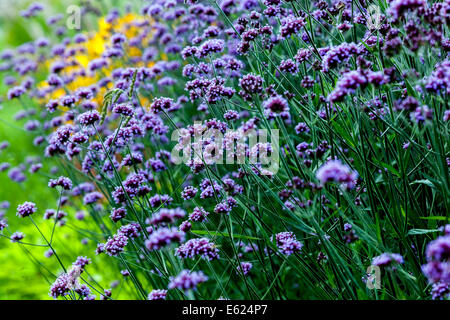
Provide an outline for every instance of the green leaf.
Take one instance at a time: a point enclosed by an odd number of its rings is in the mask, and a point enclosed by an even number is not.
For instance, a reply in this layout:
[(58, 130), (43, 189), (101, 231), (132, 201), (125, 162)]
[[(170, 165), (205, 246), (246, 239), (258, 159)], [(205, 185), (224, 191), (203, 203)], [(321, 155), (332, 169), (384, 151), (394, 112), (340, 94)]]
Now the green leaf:
[(441, 230), (437, 229), (412, 229), (408, 231), (407, 235), (417, 235), (431, 233), (438, 232)]
[(450, 219), (444, 216), (431, 216), (429, 217), (420, 217), (420, 219), (429, 220), (437, 220), (444, 221)]
[(410, 183), (410, 185), (415, 184), (424, 184), (432, 188), (436, 188), (435, 186), (430, 180), (426, 179), (421, 179), (423, 180), (416, 180)]

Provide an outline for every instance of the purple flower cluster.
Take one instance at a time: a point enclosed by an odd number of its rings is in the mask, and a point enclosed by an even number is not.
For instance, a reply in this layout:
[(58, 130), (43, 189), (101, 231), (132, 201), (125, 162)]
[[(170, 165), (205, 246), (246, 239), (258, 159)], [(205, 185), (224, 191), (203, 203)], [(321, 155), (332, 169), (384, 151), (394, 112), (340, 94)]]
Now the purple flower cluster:
[(48, 186), (51, 188), (55, 188), (58, 186), (65, 190), (71, 190), (72, 188), (72, 182), (69, 178), (62, 176), (58, 177), (60, 178), (54, 179), (50, 179)]
[(242, 262), (241, 261), (240, 266), (237, 271), (237, 273), (238, 275), (241, 271), (244, 276), (248, 275), (248, 274), (252, 268), (253, 267), (252, 263), (248, 262)]
[(152, 219), (148, 219), (147, 223), (152, 225), (165, 224), (172, 224), (177, 220), (184, 217), (186, 213), (183, 209), (179, 208), (172, 209), (162, 208), (160, 210), (153, 214)]
[(334, 182), (344, 184), (346, 188), (351, 189), (354, 187), (357, 176), (356, 172), (351, 170), (351, 169), (348, 165), (344, 164), (339, 160), (330, 160), (319, 168), (316, 173), (316, 177), (322, 185), (324, 185), (330, 182)]
[(161, 289), (154, 289), (156, 290), (152, 290), (148, 295), (148, 300), (165, 300), (167, 295), (167, 290)]
[(168, 286), (169, 289), (177, 289), (182, 290), (186, 292), (189, 290), (195, 290), (198, 285), (208, 280), (208, 276), (205, 276), (203, 272), (199, 271), (198, 272), (186, 270), (182, 270), (176, 277), (171, 277), (170, 282)]
[(429, 243), (426, 249), (427, 264), (423, 265), (422, 268), (423, 273), (427, 276), (428, 280), (433, 283), (443, 283), (449, 285), (450, 283), (450, 235), (446, 233), (446, 235), (438, 237), (437, 239)]
[(24, 202), (24, 203), (18, 206), (17, 209), (17, 216), (21, 217), (23, 218), (31, 215), (37, 211), (37, 208), (35, 203), (31, 202)]
[(275, 235), (275, 241), (276, 245), (280, 251), (284, 254), (288, 256), (301, 250), (303, 246), (303, 244), (297, 240), (295, 235), (291, 232), (282, 232)]
[(205, 259), (210, 260), (219, 259), (218, 249), (215, 244), (211, 242), (206, 238), (195, 238), (189, 240), (176, 249), (176, 255), (182, 259), (189, 258), (193, 259), (197, 256), (200, 256)]
[(390, 267), (395, 264), (401, 264), (405, 263), (403, 258), (400, 254), (394, 253), (382, 253), (381, 255), (377, 256), (372, 259), (372, 265), (376, 266), (385, 267)]
[(185, 236), (184, 232), (179, 231), (173, 227), (172, 228), (160, 227), (155, 231), (150, 234), (149, 238), (145, 241), (145, 245), (147, 249), (151, 251), (160, 249), (169, 245), (173, 243), (179, 243), (184, 241)]

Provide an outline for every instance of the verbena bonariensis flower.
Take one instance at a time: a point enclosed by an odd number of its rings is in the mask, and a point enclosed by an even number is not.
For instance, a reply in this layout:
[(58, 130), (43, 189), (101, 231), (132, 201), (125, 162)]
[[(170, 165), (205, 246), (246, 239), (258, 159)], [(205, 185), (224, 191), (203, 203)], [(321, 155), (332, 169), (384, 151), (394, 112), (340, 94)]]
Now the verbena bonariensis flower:
[(161, 289), (153, 289), (148, 295), (148, 300), (165, 300), (167, 295), (167, 290)]
[(156, 225), (161, 224), (171, 224), (175, 222), (177, 220), (184, 217), (186, 214), (185, 210), (184, 210), (180, 208), (171, 209), (165, 208), (161, 208), (160, 210), (153, 214), (151, 218), (150, 219), (149, 218), (147, 223), (150, 224)]
[(11, 242), (18, 242), (24, 239), (25, 235), (26, 234), (22, 234), (24, 233), (17, 231), (19, 232), (15, 232), (11, 235), (10, 240), (11, 238)]
[(23, 218), (31, 215), (37, 211), (37, 208), (35, 203), (31, 202), (24, 202), (23, 204), (18, 206), (17, 209), (17, 216), (21, 217)]
[(351, 43), (343, 43), (338, 46), (332, 47), (326, 53), (322, 60), (322, 67), (323, 71), (327, 72), (331, 69), (336, 67), (340, 64), (342, 64), (350, 59), (354, 55), (359, 54), (361, 50), (357, 44)]
[(243, 275), (248, 275), (248, 274), (252, 268), (253, 267), (252, 263), (248, 262), (241, 262), (240, 265), (240, 267), (238, 267), (237, 274), (240, 274), (241, 271)]
[(84, 256), (79, 256), (73, 264), (73, 266), (77, 266), (80, 267), (80, 272), (82, 272), (86, 265), (90, 264), (91, 263), (91, 259)]
[(69, 178), (61, 176), (59, 178), (55, 179), (50, 179), (48, 185), (48, 186), (52, 188), (56, 188), (58, 186), (65, 190), (69, 190), (72, 189), (72, 182)]
[(49, 295), (54, 299), (56, 299), (61, 296), (65, 296), (68, 295), (74, 284), (74, 280), (70, 276), (66, 274), (61, 274), (55, 281), (51, 286)]
[(302, 249), (303, 245), (300, 241), (296, 240), (296, 237), (293, 232), (282, 232), (275, 235), (275, 241), (278, 248), (282, 253), (288, 256), (296, 252), (298, 252)]
[(8, 227), (7, 221), (4, 219), (0, 219), (0, 231), (4, 231), (3, 230)]
[(331, 102), (339, 102), (343, 100), (346, 96), (355, 92), (357, 88), (366, 86), (368, 81), (366, 77), (362, 73), (358, 71), (349, 71), (342, 76), (338, 81), (334, 90), (329, 94), (328, 99)]
[(324, 185), (330, 182), (334, 182), (344, 184), (348, 189), (352, 189), (355, 185), (355, 181), (357, 177), (357, 173), (351, 169), (348, 165), (344, 164), (339, 160), (330, 160), (323, 165), (318, 169), (316, 173), (316, 177), (322, 185)]
[(125, 208), (121, 207), (119, 208), (114, 208), (111, 212), (110, 217), (113, 222), (117, 222), (124, 218), (126, 216), (127, 212)]
[(198, 189), (192, 186), (186, 186), (182, 192), (181, 191), (181, 196), (184, 200), (188, 200), (194, 198), (198, 191)]
[(206, 238), (198, 238), (189, 240), (185, 243), (178, 247), (175, 254), (181, 258), (189, 258), (193, 259), (196, 256), (200, 256), (208, 260), (218, 259), (219, 257), (218, 253), (219, 251), (215, 244), (211, 242)]
[(160, 227), (149, 236), (149, 238), (145, 241), (145, 245), (148, 250), (157, 250), (169, 245), (173, 243), (178, 243), (184, 241), (185, 236), (184, 232), (179, 231), (173, 227), (172, 228)]
[(446, 234), (446, 235), (438, 237), (437, 239), (429, 243), (426, 250), (426, 255), (428, 263), (422, 266), (422, 270), (430, 282), (435, 283), (440, 283), (450, 284), (450, 235)]
[(94, 110), (93, 111), (89, 111), (79, 115), (77, 119), (80, 124), (85, 125), (92, 125), (97, 122), (101, 119), (101, 117), (98, 111)]
[(400, 254), (394, 253), (384, 253), (378, 256), (377, 256), (372, 259), (372, 265), (383, 267), (389, 267), (395, 264), (401, 264), (405, 263), (403, 258)]
[(435, 300), (445, 300), (449, 298), (450, 296), (450, 286), (448, 283), (438, 282), (439, 283), (434, 283), (432, 286), (431, 295), (432, 293), (432, 299)]
[(289, 15), (281, 20), (281, 26), (280, 33), (282, 37), (287, 37), (299, 33), (301, 29), (306, 23), (304, 19), (299, 17), (295, 17), (294, 15)]
[(89, 205), (87, 204), (92, 204), (98, 201), (103, 198), (103, 195), (99, 192), (95, 191), (86, 194), (83, 199), (84, 204)]
[(191, 230), (192, 226), (191, 222), (187, 220), (186, 220), (182, 222), (179, 227), (179, 230), (185, 233), (186, 233)]
[(204, 208), (200, 207), (196, 207), (192, 210), (194, 211), (189, 215), (189, 219), (192, 221), (197, 222), (197, 221), (201, 222), (205, 221), (207, 217), (209, 214)]
[(182, 290), (186, 292), (189, 290), (195, 290), (199, 284), (207, 281), (208, 277), (201, 271), (195, 271), (183, 270), (175, 277), (171, 277), (170, 282), (167, 289), (177, 289)]
[(419, 8), (423, 7), (427, 4), (425, 0), (394, 0), (390, 2), (388, 10), (394, 20), (398, 19), (404, 15), (406, 11), (411, 10), (415, 10)]
[(201, 58), (199, 59), (204, 58), (208, 56), (213, 53), (218, 53), (223, 51), (225, 46), (225, 44), (223, 40), (219, 39), (211, 39), (213, 40), (208, 40), (206, 41), (197, 48), (196, 57)]
[(106, 252), (107, 254), (111, 256), (115, 256), (122, 252), (123, 252), (124, 249), (128, 242), (128, 237), (123, 234), (119, 232), (118, 232), (111, 238), (109, 238), (107, 242), (102, 246), (102, 250)]

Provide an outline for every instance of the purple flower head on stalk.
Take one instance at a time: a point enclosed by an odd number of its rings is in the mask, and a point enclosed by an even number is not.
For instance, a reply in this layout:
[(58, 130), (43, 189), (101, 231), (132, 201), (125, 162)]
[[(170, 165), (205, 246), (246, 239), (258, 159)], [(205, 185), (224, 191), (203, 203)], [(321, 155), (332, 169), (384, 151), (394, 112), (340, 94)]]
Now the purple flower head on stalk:
[(137, 238), (139, 235), (140, 230), (141, 232), (141, 228), (139, 224), (134, 222), (129, 224), (128, 224), (121, 227), (120, 228), (118, 232), (124, 235), (128, 238)]
[(82, 272), (86, 265), (91, 264), (91, 259), (84, 256), (79, 256), (73, 264), (73, 266), (75, 266), (79, 267), (81, 272)]
[(98, 58), (93, 60), (89, 63), (88, 68), (91, 72), (93, 72), (97, 70), (99, 70), (107, 66), (108, 65), (108, 61), (106, 59), (102, 58)]
[(299, 134), (304, 133), (308, 133), (310, 130), (306, 123), (298, 123), (295, 128), (296, 133)]
[(145, 242), (147, 249), (152, 251), (154, 250), (158, 250), (173, 243), (178, 243), (184, 241), (185, 234), (173, 227), (171, 228), (162, 227), (153, 232)]
[(71, 107), (76, 103), (77, 99), (75, 96), (71, 95), (67, 95), (63, 97), (59, 101), (61, 105), (67, 107)]
[(444, 94), (445, 93), (450, 94), (450, 60), (447, 59), (441, 63), (437, 64), (434, 71), (432, 73), (428, 78), (425, 78), (425, 87), (427, 91), (436, 93), (440, 93)]
[(92, 204), (98, 201), (103, 198), (103, 195), (99, 192), (93, 191), (95, 192), (91, 192), (85, 195), (83, 199), (83, 202), (85, 205)]
[(242, 272), (245, 277), (248, 273), (249, 273), (253, 266), (252, 263), (248, 262), (242, 262), (241, 261), (240, 266), (237, 271), (238, 276), (241, 272)]
[(240, 117), (238, 112), (234, 110), (229, 110), (225, 113), (224, 114), (224, 118), (229, 121), (238, 120)]
[(214, 212), (218, 214), (226, 214), (228, 215), (231, 211), (231, 207), (226, 202), (222, 202), (222, 203), (217, 204), (214, 209)]
[(83, 125), (91, 125), (95, 123), (100, 120), (101, 117), (98, 111), (94, 110), (92, 111), (90, 111), (80, 114), (77, 119), (80, 124)]
[(342, 76), (338, 81), (334, 90), (329, 94), (328, 99), (331, 102), (338, 102), (343, 101), (344, 97), (355, 92), (357, 88), (367, 85), (367, 78), (362, 74), (358, 71), (349, 71)]
[(435, 300), (446, 300), (450, 298), (450, 286), (448, 283), (438, 282), (439, 283), (434, 283), (432, 286), (431, 295), (432, 293), (432, 299)]
[(330, 160), (319, 168), (316, 173), (316, 178), (320, 181), (321, 185), (325, 185), (326, 183), (333, 182), (340, 183), (345, 185), (347, 189), (352, 189), (354, 186), (354, 182), (357, 177), (357, 173), (351, 169), (348, 165), (344, 164), (339, 160)]
[(193, 211), (189, 216), (189, 218), (191, 221), (198, 222), (204, 222), (209, 214), (204, 208), (200, 207), (195, 207)]
[(65, 274), (60, 275), (51, 286), (49, 295), (54, 299), (58, 299), (58, 297), (63, 297), (69, 294), (70, 290), (74, 289), (74, 279), (72, 279), (69, 275), (64, 273)]
[(198, 49), (196, 53), (196, 57), (200, 59), (204, 58), (210, 55), (210, 54), (222, 52), (224, 50), (225, 44), (223, 40), (215, 39), (211, 39), (213, 40), (208, 40), (198, 47)]
[(446, 224), (445, 226), (441, 227), (443, 232), (444, 232), (445, 235), (450, 235), (450, 224)]
[(173, 200), (170, 196), (166, 194), (162, 195), (157, 194), (155, 195), (149, 199), (150, 203), (150, 205), (154, 208), (163, 205), (167, 206), (170, 205)]
[(7, 94), (8, 99), (11, 100), (15, 98), (19, 98), (20, 97), (24, 94), (25, 94), (26, 90), (22, 86), (18, 86), (10, 89)]
[(65, 190), (71, 190), (72, 188), (72, 182), (69, 178), (62, 176), (58, 177), (60, 178), (54, 179), (50, 179), (48, 186), (51, 188), (55, 188), (58, 186)]
[(126, 117), (132, 116), (134, 113), (133, 107), (131, 105), (127, 104), (120, 104), (115, 106), (114, 105), (113, 112), (119, 114), (120, 114)]
[(181, 258), (186, 259), (184, 258), (189, 258), (193, 259), (197, 256), (200, 256), (205, 259), (210, 260), (218, 259), (219, 257), (218, 253), (219, 251), (215, 244), (211, 242), (206, 238), (199, 238), (197, 239), (192, 239), (181, 245), (176, 251), (176, 255)]
[(154, 113), (158, 113), (164, 110), (171, 109), (173, 106), (173, 99), (169, 98), (162, 97), (160, 98), (156, 98), (154, 99), (152, 104), (151, 104), (150, 108)]
[[(296, 241), (296, 236), (291, 232), (282, 232), (275, 235), (275, 242), (279, 250), (284, 254), (288, 256), (296, 252), (299, 252), (303, 246), (303, 244), (297, 240)], [(272, 239), (273, 242), (273, 236), (271, 239)]]
[(4, 231), (3, 230), (8, 227), (7, 221), (4, 219), (0, 219), (0, 231)]
[[(0, 203), (0, 209), (8, 209), (10, 208), (10, 204), (9, 201), (3, 201), (1, 202)], [(448, 226), (450, 226), (449, 224)]]
[(286, 38), (292, 35), (294, 35), (300, 32), (301, 28), (306, 24), (305, 20), (303, 18), (292, 16), (294, 15), (289, 15), (281, 20), (281, 25), (280, 32), (282, 37)]
[(167, 290), (161, 289), (154, 289), (156, 290), (152, 290), (148, 295), (148, 300), (165, 300), (167, 295)]
[(171, 209), (165, 208), (161, 208), (158, 212), (154, 213), (152, 217), (148, 220), (148, 224), (156, 225), (161, 224), (171, 224), (175, 222), (177, 220), (184, 217), (186, 213), (183, 209), (179, 208)]
[(198, 191), (198, 189), (192, 186), (186, 186), (182, 192), (181, 191), (181, 196), (184, 200), (188, 200), (194, 198)]
[(24, 233), (17, 231), (19, 232), (14, 232), (11, 236), (10, 238), (12, 243), (17, 242), (18, 242), (24, 239), (25, 235), (26, 234), (22, 234)]
[(26, 180), (26, 176), (25, 176), (20, 168), (16, 167), (13, 168), (9, 170), (11, 171), (8, 172), (8, 176), (12, 181), (20, 183), (25, 181)]
[(0, 163), (0, 172), (3, 172), (9, 169), (10, 168), (10, 164), (5, 162), (4, 163)]
[(47, 259), (48, 258), (52, 257), (54, 254), (53, 250), (51, 249), (50, 249), (48, 250), (44, 253), (44, 255)]
[(187, 220), (185, 221), (184, 221), (180, 224), (179, 229), (181, 231), (185, 233), (186, 233), (191, 230), (192, 226), (191, 222)]
[(251, 73), (244, 76), (240, 79), (239, 80), (239, 84), (243, 91), (248, 94), (258, 94), (262, 92), (263, 88), (263, 80), (261, 76), (252, 74)]
[(277, 95), (272, 97), (271, 97), (265, 101), (264, 100), (263, 106), (266, 112), (266, 114), (275, 114), (275, 115), (287, 112), (289, 111), (289, 108), (287, 100), (282, 97), (283, 96)]
[(201, 271), (196, 272), (196, 271), (183, 270), (175, 277), (171, 277), (169, 285), (168, 284), (168, 289), (177, 289), (182, 290), (186, 292), (189, 290), (195, 290), (199, 284), (207, 281), (208, 277)]
[(322, 63), (323, 72), (327, 72), (331, 69), (336, 67), (344, 62), (347, 62), (353, 55), (358, 54), (359, 50), (358, 46), (353, 43), (343, 43), (343, 44), (331, 48), (327, 52), (323, 58)]
[(294, 60), (290, 59), (282, 60), (279, 66), (280, 71), (292, 74), (296, 74), (298, 71), (298, 66), (296, 62)]
[(23, 204), (18, 206), (17, 209), (17, 216), (21, 217), (23, 218), (31, 215), (37, 211), (37, 208), (35, 203), (31, 202), (24, 202)]
[[(112, 236), (114, 237), (108, 239), (108, 240), (105, 244), (101, 246), (102, 251), (106, 252), (108, 255), (112, 256), (116, 256), (123, 251), (128, 242), (128, 237), (127, 237), (123, 234), (119, 232)], [(100, 248), (99, 246), (98, 249)]]
[(127, 212), (125, 208), (121, 207), (122, 208), (116, 208), (111, 211), (110, 217), (113, 222), (117, 222), (124, 218), (126, 216)]
[(430, 261), (449, 261), (450, 259), (450, 235), (446, 235), (444, 236), (438, 237), (437, 239), (429, 243), (427, 247), (426, 252), (427, 260)]
[(39, 171), (42, 167), (42, 164), (40, 163), (36, 163), (38, 164), (32, 164), (29, 169), (30, 174), (31, 173), (35, 173)]
[(409, 10), (412, 11), (426, 6), (426, 1), (424, 0), (392, 0), (388, 9), (388, 12), (394, 20), (395, 21), (404, 16), (405, 12)]
[(404, 262), (403, 258), (400, 254), (392, 253), (384, 253), (378, 256), (377, 256), (372, 259), (372, 265), (383, 267), (388, 267), (396, 263), (397, 264), (403, 264)]

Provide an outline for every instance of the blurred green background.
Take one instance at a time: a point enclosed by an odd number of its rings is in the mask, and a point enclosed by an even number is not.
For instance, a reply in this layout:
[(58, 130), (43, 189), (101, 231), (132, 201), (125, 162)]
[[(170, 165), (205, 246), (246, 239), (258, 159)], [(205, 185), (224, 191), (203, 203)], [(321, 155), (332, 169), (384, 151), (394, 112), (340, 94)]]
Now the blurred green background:
[[(26, 235), (24, 242), (39, 244), (46, 243), (28, 219), (20, 219), (15, 216), (17, 205), (27, 201), (36, 202), (38, 210), (34, 217), (42, 231), (48, 237), (51, 233), (53, 222), (42, 219), (45, 209), (57, 209), (58, 191), (47, 188), (48, 178), (55, 176), (49, 173), (53, 162), (44, 159), (42, 151), (33, 146), (33, 135), (22, 128), (27, 119), (15, 121), (13, 116), (24, 107), (17, 100), (11, 101), (4, 99), (8, 89), (4, 84), (5, 73), (0, 73), (0, 96), (4, 98), (0, 104), (0, 142), (7, 141), (11, 144), (6, 150), (0, 151), (0, 163), (9, 162), (14, 167), (24, 162), (25, 157), (40, 157), (44, 166), (38, 173), (32, 174), (25, 170), (27, 180), (21, 184), (14, 183), (8, 177), (8, 171), (0, 172), (0, 201), (9, 201), (11, 206), (6, 212), (10, 232), (21, 231)], [(48, 294), (50, 285), (62, 270), (55, 257), (47, 258), (43, 255), (49, 248), (34, 246), (28, 246), (12, 243), (7, 239), (0, 236), (0, 299), (51, 299)], [(86, 225), (89, 221), (81, 222), (73, 218), (75, 212), (71, 212), (70, 204), (62, 209), (70, 214), (66, 226), (57, 228), (54, 241), (56, 251), (66, 266), (70, 265), (79, 255), (91, 257), (93, 263), (87, 267), (88, 276), (92, 276), (101, 288), (110, 288), (113, 281), (120, 280), (119, 284), (113, 291), (115, 298), (134, 298), (133, 294), (115, 265), (101, 260), (107, 258), (95, 256), (96, 243), (89, 241), (85, 245), (80, 241), (88, 236), (76, 229), (89, 229)], [(52, 38), (52, 31), (45, 21), (49, 16), (59, 13), (65, 14), (68, 6), (72, 4), (79, 4), (81, 1), (48, 0), (39, 2), (45, 5), (45, 11), (32, 19), (26, 19), (20, 16), (20, 11), (25, 9), (34, 1), (16, 0), (0, 0), (0, 51), (11, 48), (40, 37), (45, 36)], [(96, 20), (83, 20), (83, 28), (90, 30), (95, 26)], [(112, 8), (108, 1), (99, 1), (100, 5)], [(69, 31), (68, 36), (73, 35), (76, 31)], [(27, 97), (24, 103), (31, 103)]]

